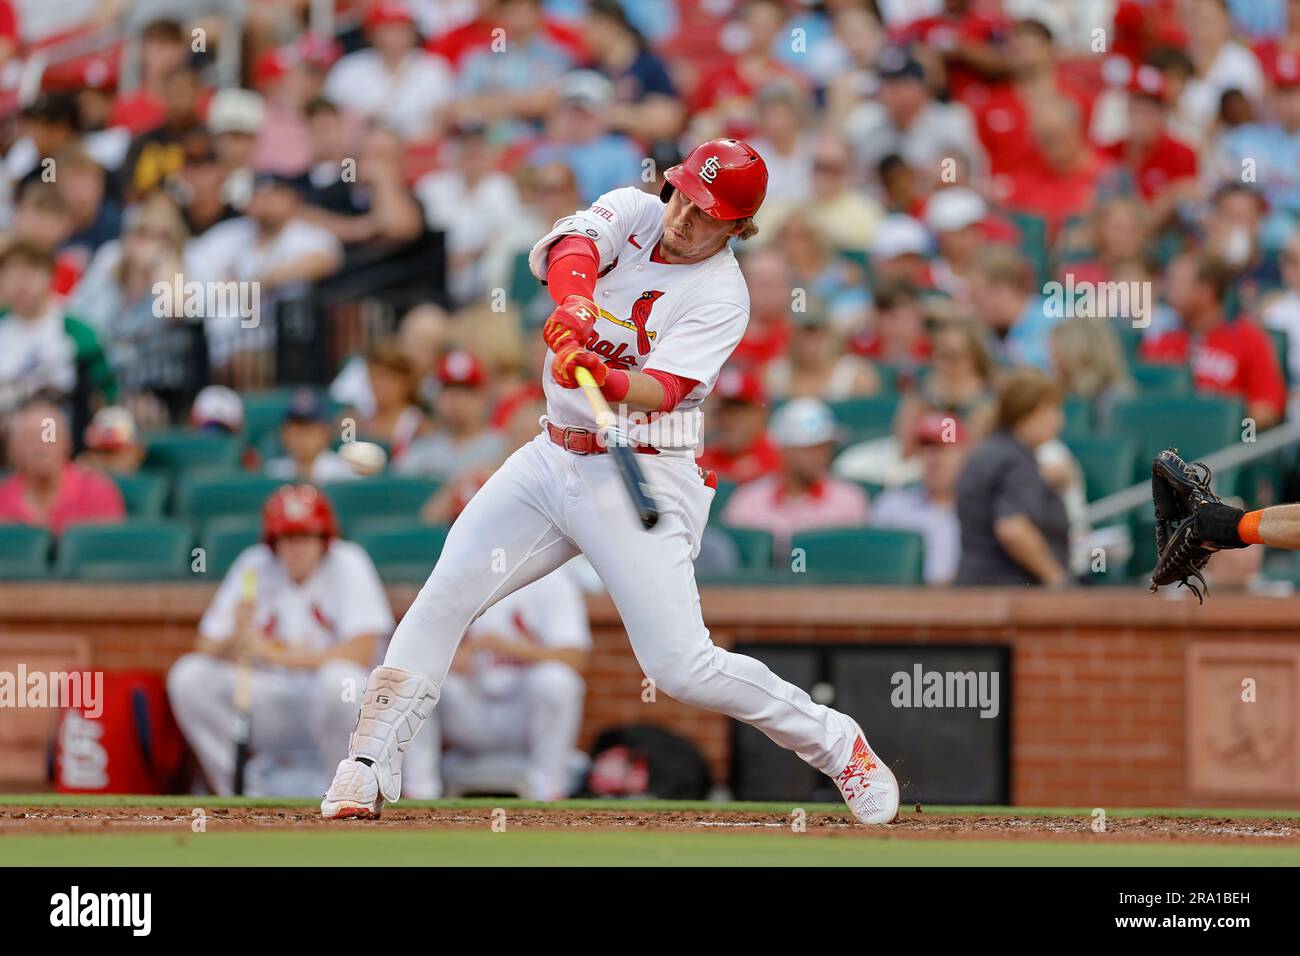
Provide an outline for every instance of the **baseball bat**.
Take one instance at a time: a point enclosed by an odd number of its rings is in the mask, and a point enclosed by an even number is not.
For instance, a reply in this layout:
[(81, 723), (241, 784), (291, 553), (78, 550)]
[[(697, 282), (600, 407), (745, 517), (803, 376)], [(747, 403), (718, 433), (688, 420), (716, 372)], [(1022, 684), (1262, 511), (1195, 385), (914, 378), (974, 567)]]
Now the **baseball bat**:
[(635, 453), (630, 446), (626, 434), (617, 426), (617, 419), (588, 370), (580, 367), (575, 370), (575, 379), (581, 387), (591, 406), (599, 434), (614, 461), (634, 507), (644, 528), (648, 530), (655, 526), (659, 517), (659, 510), (646, 482)]
[[(233, 791), (235, 795), (243, 795), (245, 788), (245, 781), (252, 727), (251, 687), (252, 681), (252, 661), (242, 645), (243, 635), (237, 635), (240, 645), (237, 652), (234, 698), (235, 722), (233, 732), (235, 756)], [(256, 570), (248, 567), (243, 573), (241, 601), (251, 603), (255, 601), (256, 591)]]

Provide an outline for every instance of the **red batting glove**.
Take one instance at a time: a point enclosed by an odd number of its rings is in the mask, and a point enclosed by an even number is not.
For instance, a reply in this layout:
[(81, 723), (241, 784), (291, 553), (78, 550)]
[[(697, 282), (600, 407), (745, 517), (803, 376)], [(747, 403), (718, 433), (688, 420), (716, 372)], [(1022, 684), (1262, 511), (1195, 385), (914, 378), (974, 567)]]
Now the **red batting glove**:
[(559, 348), (567, 342), (582, 347), (586, 346), (594, 329), (596, 319), (599, 315), (599, 309), (592, 300), (578, 295), (569, 295), (563, 301), (549, 316), (543, 328), (543, 338), (550, 349), (558, 353)]
[(607, 382), (610, 370), (596, 353), (595, 353), (570, 342), (562, 345), (555, 355), (551, 370), (554, 381), (562, 387), (570, 389), (579, 387), (574, 374), (579, 367), (588, 369), (597, 387), (603, 387)]

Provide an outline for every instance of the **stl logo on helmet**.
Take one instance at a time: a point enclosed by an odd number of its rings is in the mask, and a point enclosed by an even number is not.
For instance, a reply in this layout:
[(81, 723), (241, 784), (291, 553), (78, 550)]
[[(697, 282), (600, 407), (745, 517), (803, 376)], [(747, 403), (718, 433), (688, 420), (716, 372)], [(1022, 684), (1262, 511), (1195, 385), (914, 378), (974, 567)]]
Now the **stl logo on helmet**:
[(721, 161), (715, 156), (710, 156), (704, 162), (700, 171), (700, 177), (707, 183), (712, 184), (721, 168)]

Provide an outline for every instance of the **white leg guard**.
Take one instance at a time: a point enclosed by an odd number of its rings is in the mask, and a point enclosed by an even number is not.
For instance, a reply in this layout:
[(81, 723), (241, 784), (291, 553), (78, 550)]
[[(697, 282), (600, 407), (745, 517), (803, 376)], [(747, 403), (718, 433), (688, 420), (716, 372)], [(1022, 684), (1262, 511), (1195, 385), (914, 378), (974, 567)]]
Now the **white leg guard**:
[(372, 671), (368, 680), (356, 726), (349, 744), (349, 758), (364, 758), (372, 760), (382, 798), (393, 803), (400, 796), (402, 756), (438, 701), (439, 691), (424, 675), (383, 664)]

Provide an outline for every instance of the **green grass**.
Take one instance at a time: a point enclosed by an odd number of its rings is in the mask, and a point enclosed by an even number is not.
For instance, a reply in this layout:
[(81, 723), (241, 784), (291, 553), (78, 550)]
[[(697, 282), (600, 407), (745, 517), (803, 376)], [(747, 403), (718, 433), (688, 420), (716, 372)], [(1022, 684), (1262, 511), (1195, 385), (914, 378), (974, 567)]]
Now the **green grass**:
[(864, 866), (1300, 866), (1300, 849), (1144, 843), (1103, 845), (1074, 843), (872, 839), (795, 835), (718, 833), (507, 831), (365, 830), (353, 825), (335, 833), (305, 832), (156, 833), (83, 836), (46, 835), (6, 837), (0, 841), (0, 865), (83, 866), (238, 866), (242, 865), (525, 866)]
[[(824, 834), (723, 829), (689, 832), (642, 829), (618, 831), (537, 830), (508, 825), (504, 833), (491, 832), (486, 816), (482, 829), (393, 829), (352, 822), (316, 829), (222, 830), (220, 822), (209, 818), (207, 833), (193, 833), (182, 818), (165, 829), (87, 834), (9, 832), (0, 841), (0, 865), (82, 866), (397, 865), (694, 866), (698, 865), (831, 866), (1300, 866), (1300, 847), (1268, 845), (1265, 840), (1239, 844), (1174, 843), (1161, 840), (1125, 843), (1105, 837), (1089, 840), (909, 839), (905, 832), (885, 830)], [(55, 794), (0, 794), (0, 806), (87, 807), (175, 807), (184, 818), (193, 807), (315, 807), (315, 799), (281, 800), (184, 796), (90, 796)], [(682, 811), (741, 811), (788, 814), (794, 804), (576, 800), (548, 806), (577, 810)], [(1107, 810), (1110, 817), (1169, 816), (1300, 819), (1300, 810), (1143, 808)], [(1090, 816), (1091, 808), (950, 807), (925, 808), (925, 814)], [(402, 807), (533, 809), (544, 805), (509, 799), (462, 799), (437, 801), (403, 801)], [(839, 804), (805, 804), (807, 813), (845, 815)]]

